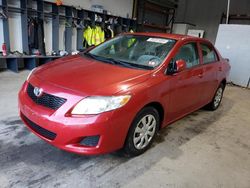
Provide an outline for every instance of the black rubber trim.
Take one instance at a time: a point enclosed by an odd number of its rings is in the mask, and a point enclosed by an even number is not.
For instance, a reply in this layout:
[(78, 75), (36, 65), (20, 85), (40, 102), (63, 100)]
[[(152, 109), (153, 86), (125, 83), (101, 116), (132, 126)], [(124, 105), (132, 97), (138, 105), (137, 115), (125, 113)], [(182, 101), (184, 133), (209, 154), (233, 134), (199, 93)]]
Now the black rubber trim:
[(57, 135), (55, 133), (41, 127), (27, 118), (27, 117), (22, 114), (22, 116), (24, 120), (28, 125), (31, 129), (40, 135), (50, 140), (54, 140), (55, 139)]

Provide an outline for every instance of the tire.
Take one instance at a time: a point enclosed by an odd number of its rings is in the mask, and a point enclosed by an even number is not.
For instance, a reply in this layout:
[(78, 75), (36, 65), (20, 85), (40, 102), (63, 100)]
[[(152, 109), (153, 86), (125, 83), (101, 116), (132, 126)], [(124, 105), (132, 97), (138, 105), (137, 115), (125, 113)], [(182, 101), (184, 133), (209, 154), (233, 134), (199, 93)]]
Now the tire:
[(216, 91), (216, 92), (211, 102), (207, 105), (206, 106), (205, 108), (208, 110), (213, 111), (217, 109), (218, 109), (218, 108), (220, 105), (222, 100), (225, 87), (225, 85), (221, 83), (217, 90)]
[(151, 107), (145, 107), (136, 115), (128, 132), (127, 136), (123, 150), (126, 156), (130, 157), (135, 156), (137, 156), (145, 152), (151, 145), (155, 137), (156, 133), (159, 129), (160, 123), (160, 119), (158, 111), (155, 108)]

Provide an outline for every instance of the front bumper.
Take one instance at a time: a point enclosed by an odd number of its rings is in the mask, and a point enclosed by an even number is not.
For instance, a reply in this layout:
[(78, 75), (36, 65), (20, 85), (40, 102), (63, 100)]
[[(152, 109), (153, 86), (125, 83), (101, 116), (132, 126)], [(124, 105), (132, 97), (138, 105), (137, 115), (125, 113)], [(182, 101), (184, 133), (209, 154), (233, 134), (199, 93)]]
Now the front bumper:
[[(128, 112), (126, 108), (122, 109), (122, 108), (115, 111), (107, 112), (97, 115), (90, 115), (74, 117), (70, 117), (66, 115), (70, 108), (83, 98), (74, 93), (71, 97), (60, 89), (47, 83), (46, 85), (34, 79), (32, 84), (43, 88), (44, 90), (61, 97), (67, 98), (67, 102), (61, 106), (58, 110), (55, 111), (34, 103), (27, 94), (26, 90), (28, 82), (25, 82), (19, 93), (19, 110), (21, 118), (28, 128), (31, 131), (39, 137), (49, 143), (61, 149), (79, 154), (94, 155), (108, 153), (119, 149), (123, 147), (129, 127), (132, 121), (132, 114)], [(93, 136), (99, 136), (99, 140), (96, 146), (85, 146), (80, 144), (81, 140), (86, 137), (90, 137)], [(56, 135), (53, 139), (42, 134), (31, 126), (30, 123), (31, 122), (38, 126), (43, 130), (53, 133)]]

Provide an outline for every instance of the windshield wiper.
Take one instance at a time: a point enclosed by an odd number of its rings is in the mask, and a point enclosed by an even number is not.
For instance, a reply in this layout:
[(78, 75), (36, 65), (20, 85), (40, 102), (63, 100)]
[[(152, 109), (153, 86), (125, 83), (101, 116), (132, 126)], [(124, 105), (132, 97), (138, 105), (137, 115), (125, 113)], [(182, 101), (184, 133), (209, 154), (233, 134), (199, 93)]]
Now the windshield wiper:
[(151, 70), (154, 68), (152, 67), (151, 67), (143, 65), (136, 64), (123, 61), (111, 58), (104, 57), (95, 55), (90, 53), (85, 53), (84, 55), (88, 56), (96, 60), (108, 63), (115, 65), (119, 65), (130, 68), (144, 69)]
[(130, 63), (115, 59), (110, 58), (106, 58), (110, 61), (111, 61), (116, 64), (119, 65), (130, 68), (138, 68), (132, 65), (134, 64), (130, 64)]
[(125, 67), (136, 69), (150, 69), (150, 67), (137, 65), (138, 64), (131, 63), (116, 59), (103, 57), (107, 62), (111, 62), (113, 64), (119, 65)]
[(117, 60), (110, 58), (103, 57), (95, 55), (89, 53), (85, 53), (85, 55), (90, 57), (96, 60), (103, 61), (101, 62), (106, 62), (111, 64), (120, 65), (127, 67), (134, 68), (134, 67), (126, 63), (119, 60)]
[(106, 62), (112, 64), (117, 64), (111, 60), (107, 58), (95, 55), (88, 53), (83, 54), (85, 55), (99, 61)]

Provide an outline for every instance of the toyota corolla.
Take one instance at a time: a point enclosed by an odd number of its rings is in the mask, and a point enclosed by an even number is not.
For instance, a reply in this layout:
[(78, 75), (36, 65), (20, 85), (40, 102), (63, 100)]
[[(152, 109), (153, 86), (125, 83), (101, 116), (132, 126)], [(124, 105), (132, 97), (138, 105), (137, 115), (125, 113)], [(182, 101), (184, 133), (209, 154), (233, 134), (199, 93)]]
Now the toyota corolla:
[(80, 154), (92, 155), (106, 153), (121, 149), (130, 156), (135, 156), (143, 153), (150, 147), (157, 132), (162, 128), (190, 113), (205, 106), (211, 110), (216, 110), (221, 102), (230, 68), (228, 60), (223, 58), (213, 45), (207, 40), (188, 36), (154, 33), (135, 33), (120, 35), (80, 54), (59, 59), (34, 69), (28, 76), (19, 93), (19, 110), (21, 118), (30, 131), (49, 143), (63, 150)]

